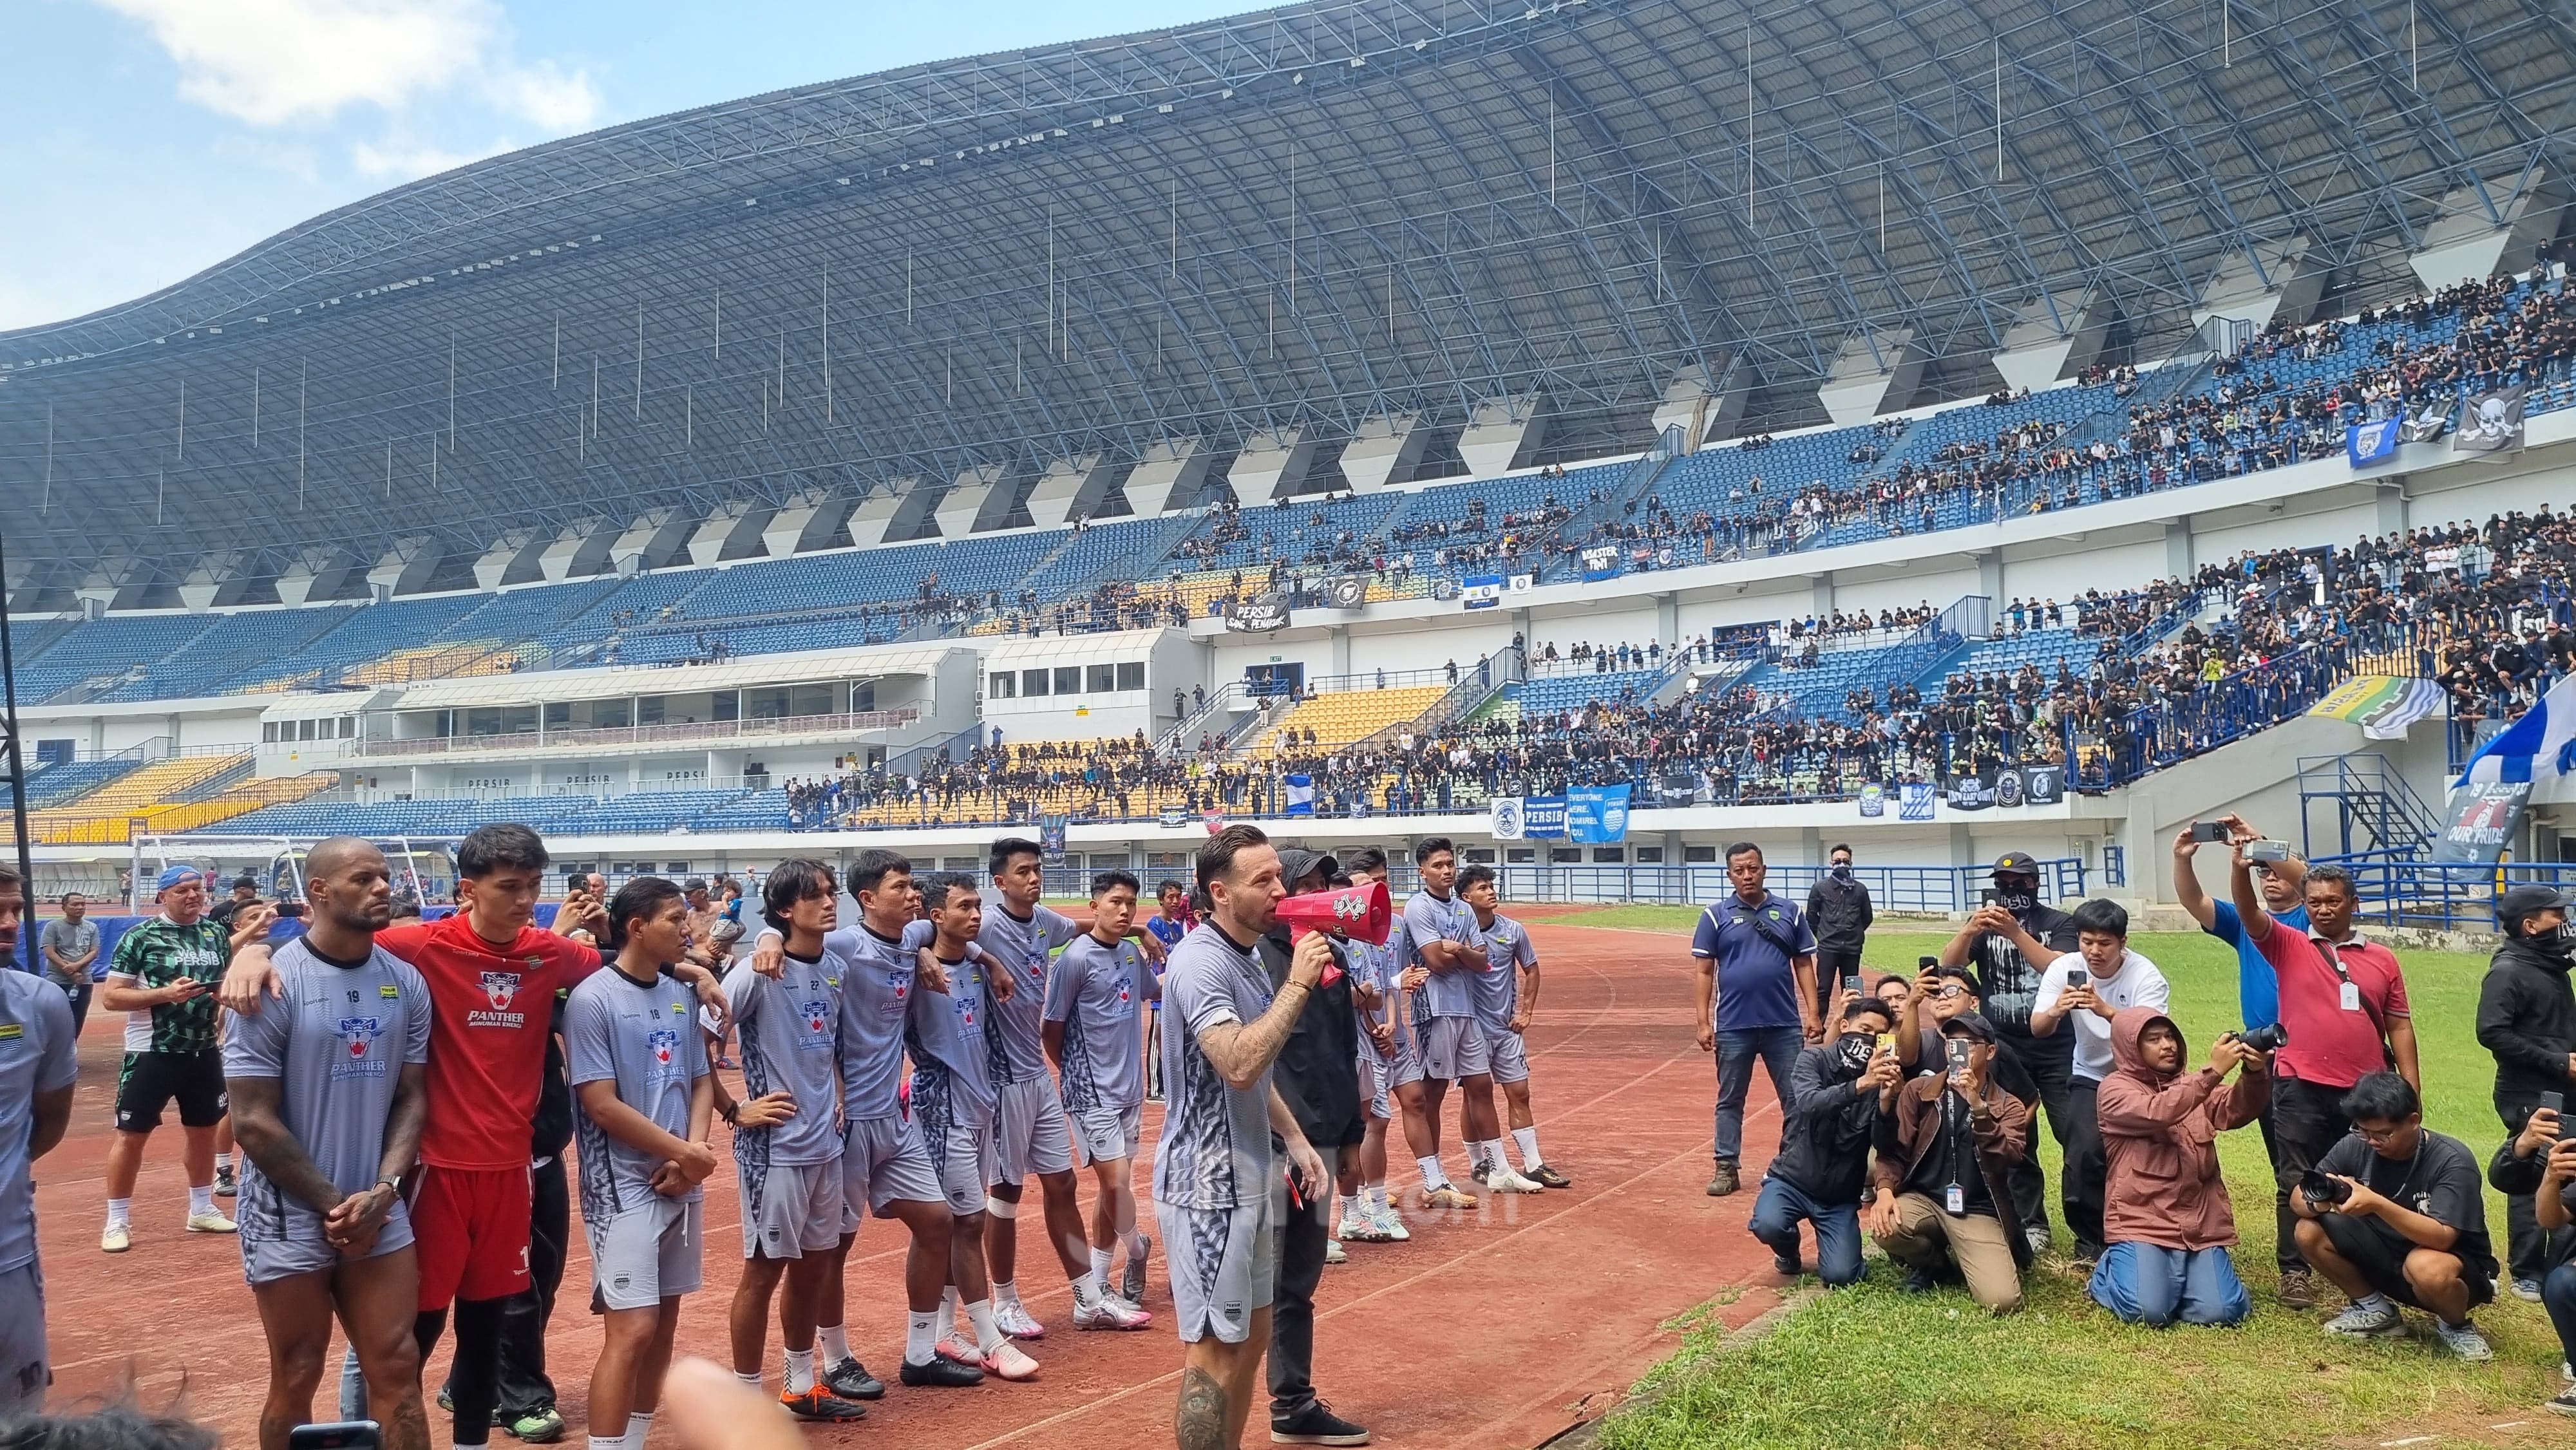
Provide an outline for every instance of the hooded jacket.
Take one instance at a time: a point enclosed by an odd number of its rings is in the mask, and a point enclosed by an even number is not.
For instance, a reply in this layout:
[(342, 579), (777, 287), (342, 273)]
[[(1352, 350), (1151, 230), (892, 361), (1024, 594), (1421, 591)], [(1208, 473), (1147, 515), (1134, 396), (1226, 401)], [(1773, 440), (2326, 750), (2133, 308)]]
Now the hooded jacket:
[(2497, 1066), (2494, 1093), (2499, 1100), (2534, 1101), (2541, 1092), (2570, 1092), (2569, 1055), (2576, 1052), (2576, 988), (2570, 984), (2570, 959), (2549, 957), (2523, 938), (2511, 937), (2498, 949), (2482, 982), (2476, 1021), (2477, 1040), (2494, 1056)]
[[(2172, 1018), (2152, 1007), (2135, 1006), (2119, 1010), (2110, 1024), (2115, 1068), (2097, 1090), (2097, 1120), (2106, 1162), (2104, 1242), (2140, 1242), (2185, 1252), (2237, 1242), (2231, 1206), (2215, 1147), (2216, 1133), (2255, 1122), (2268, 1102), (2268, 1074), (2240, 1072), (2232, 1083), (2205, 1065), (2195, 1071), (2160, 1072), (2146, 1063), (2140, 1039), (2149, 1026)], [(2181, 1063), (2189, 1067), (2188, 1042)]]
[(1854, 1087), (1862, 1071), (1845, 1062), (1838, 1039), (1803, 1050), (1794, 1062), (1790, 1078), (1790, 1105), (1779, 1151), (1769, 1165), (1766, 1176), (1779, 1178), (1821, 1206), (1857, 1204), (1868, 1175), (1870, 1149), (1880, 1107), (1876, 1091), (1861, 1092)]

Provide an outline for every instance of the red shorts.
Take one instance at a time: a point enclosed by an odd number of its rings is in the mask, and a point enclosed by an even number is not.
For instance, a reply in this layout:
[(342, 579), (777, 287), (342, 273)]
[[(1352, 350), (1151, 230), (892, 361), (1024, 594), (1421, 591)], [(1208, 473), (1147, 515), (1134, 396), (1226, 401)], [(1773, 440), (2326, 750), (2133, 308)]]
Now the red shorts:
[(422, 1312), (446, 1309), (455, 1300), (501, 1299), (530, 1287), (529, 1252), (531, 1213), (530, 1176), (526, 1167), (498, 1170), (462, 1170), (424, 1165), (420, 1170), (420, 1186), (409, 1211), (420, 1268), (418, 1307)]

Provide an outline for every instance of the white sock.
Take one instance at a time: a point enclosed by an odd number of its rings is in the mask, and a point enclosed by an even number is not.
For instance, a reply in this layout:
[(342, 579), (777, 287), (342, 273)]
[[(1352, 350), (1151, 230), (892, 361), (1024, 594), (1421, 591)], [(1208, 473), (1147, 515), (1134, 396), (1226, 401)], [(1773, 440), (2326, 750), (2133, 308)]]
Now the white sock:
[(938, 1324), (943, 1335), (947, 1334), (953, 1327), (956, 1321), (956, 1312), (959, 1300), (958, 1292), (954, 1285), (944, 1286), (938, 1316)]
[(214, 1160), (216, 1168), (219, 1173), (232, 1168), (234, 1164), (234, 1155), (229, 1152), (218, 1152)]
[(1543, 1163), (1534, 1126), (1512, 1128), (1511, 1134), (1519, 1149), (1525, 1169), (1534, 1170), (1541, 1167)]
[(996, 1328), (991, 1303), (989, 1299), (974, 1301), (964, 1306), (978, 1354), (989, 1356), (997, 1349), (1003, 1337)]
[(621, 1439), (627, 1450), (643, 1450), (654, 1415), (649, 1412), (632, 1412), (629, 1417), (627, 1431)]
[(783, 1387), (789, 1395), (803, 1394), (815, 1389), (815, 1350), (797, 1351), (790, 1349), (785, 1351)]
[(1421, 1175), (1423, 1187), (1426, 1192), (1450, 1185), (1437, 1155), (1416, 1158)]
[(1480, 1141), (1470, 1145), (1471, 1164), (1479, 1168), (1490, 1170), (1504, 1165), (1499, 1138)]
[(1087, 1271), (1071, 1281), (1071, 1286), (1079, 1308), (1087, 1310), (1097, 1306), (1103, 1297), (1102, 1277), (1097, 1271)]
[(1339, 1219), (1343, 1222), (1349, 1221), (1360, 1213), (1362, 1200), (1360, 1195), (1353, 1194), (1339, 1196)]
[(590, 1434), (587, 1438), (587, 1450), (622, 1450), (623, 1444), (622, 1437), (604, 1437)]
[(745, 1373), (736, 1371), (735, 1376), (737, 1380), (747, 1386), (756, 1390), (765, 1389), (764, 1376), (759, 1372)]
[(2364, 1310), (2375, 1313), (2389, 1310), (2394, 1307), (2386, 1295), (2375, 1292), (2352, 1301), (2351, 1308), (2358, 1310)]
[(1108, 1248), (1092, 1247), (1089, 1252), (1093, 1276), (1105, 1286), (1110, 1280), (1116, 1251), (1114, 1247)]
[(934, 1357), (941, 1324), (939, 1311), (909, 1311), (904, 1362), (919, 1365), (929, 1364)]
[(1386, 1186), (1383, 1181), (1364, 1183), (1362, 1193), (1363, 1201), (1371, 1212), (1382, 1212), (1390, 1206)]
[(997, 1309), (1016, 1307), (1023, 1307), (1014, 1281), (997, 1281), (992, 1284), (992, 1301)]
[(843, 1324), (824, 1327), (818, 1327), (816, 1331), (816, 1352), (825, 1366), (831, 1366), (851, 1357), (846, 1341)]
[(112, 1227), (117, 1226), (126, 1226), (130, 1224), (130, 1199), (108, 1199), (107, 1204), (107, 1225)]
[(199, 1186), (191, 1185), (189, 1189), (189, 1209), (191, 1216), (210, 1214), (214, 1212), (214, 1195), (212, 1185)]

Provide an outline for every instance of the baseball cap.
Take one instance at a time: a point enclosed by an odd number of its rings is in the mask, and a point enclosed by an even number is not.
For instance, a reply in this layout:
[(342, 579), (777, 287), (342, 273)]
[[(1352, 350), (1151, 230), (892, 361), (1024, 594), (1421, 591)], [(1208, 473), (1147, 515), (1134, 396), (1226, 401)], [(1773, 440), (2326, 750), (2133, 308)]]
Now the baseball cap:
[(1999, 858), (1992, 869), (1994, 875), (2012, 874), (2039, 875), (2039, 865), (2027, 852), (2009, 851)]
[(2522, 918), (2551, 909), (2565, 910), (2571, 905), (2571, 897), (2565, 892), (2545, 884), (2527, 883), (2512, 887), (2498, 900), (2496, 911), (2497, 920), (2509, 933)]
[(1988, 1019), (1977, 1011), (1964, 1011), (1951, 1018), (1941, 1029), (1943, 1035), (1960, 1035), (1977, 1042), (1992, 1044), (1997, 1040), (1996, 1030)]
[(166, 867), (156, 879), (156, 891), (166, 891), (192, 881), (203, 882), (204, 874), (195, 867), (182, 864)]
[(1301, 848), (1291, 848), (1280, 853), (1283, 885), (1293, 891), (1297, 882), (1320, 870), (1327, 880), (1339, 871), (1339, 864), (1332, 855)]

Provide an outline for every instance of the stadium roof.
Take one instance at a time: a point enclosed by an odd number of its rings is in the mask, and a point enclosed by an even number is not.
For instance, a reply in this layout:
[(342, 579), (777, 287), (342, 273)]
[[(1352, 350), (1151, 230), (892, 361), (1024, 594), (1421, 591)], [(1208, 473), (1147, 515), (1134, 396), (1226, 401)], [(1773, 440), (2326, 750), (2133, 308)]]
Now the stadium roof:
[(0, 335), (0, 467), (14, 552), (71, 567), (129, 554), (174, 574), (212, 550), (270, 566), (313, 544), (373, 555), (407, 534), (470, 554), (506, 526), (547, 530), (660, 506), (946, 478), (981, 463), (1024, 477), (1057, 456), (1134, 457), (1163, 435), (1201, 435), (1220, 451), (1279, 426), (1345, 438), (1368, 415), (1406, 412), (1454, 428), (1479, 398), (1544, 393), (1560, 455), (1634, 448), (1675, 374), (1695, 366), (1751, 390), (1760, 422), (1818, 421), (1814, 393), (1845, 338), (1901, 331), (1957, 393), (1992, 385), (1980, 364), (2032, 299), (2096, 297), (2139, 339), (2175, 339), (2222, 268), (2278, 269), (2276, 245), (2302, 238), (2346, 298), (2416, 290), (2405, 260), (2460, 193), (2495, 221), (2542, 176), (2564, 176), (2576, 120), (2576, 25), (2554, 0), (2353, 0), (2256, 10), (2241, 4), (1686, 0), (1360, 0), (1295, 6), (1173, 31), (966, 59), (795, 89), (611, 129), (480, 162), (322, 215), (162, 292), (70, 321)]

